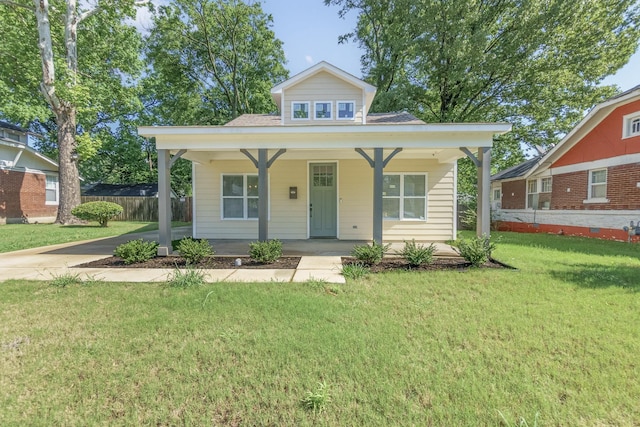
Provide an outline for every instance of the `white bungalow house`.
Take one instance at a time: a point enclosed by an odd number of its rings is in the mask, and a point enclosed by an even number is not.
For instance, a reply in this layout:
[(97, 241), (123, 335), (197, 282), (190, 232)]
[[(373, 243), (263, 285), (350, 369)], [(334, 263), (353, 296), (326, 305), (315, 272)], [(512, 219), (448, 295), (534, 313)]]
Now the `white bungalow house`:
[(179, 157), (193, 161), (193, 233), (196, 238), (260, 239), (300, 239), (329, 238), (345, 240), (401, 241), (408, 238), (423, 241), (442, 241), (456, 237), (456, 161), (468, 154), (478, 166), (479, 187), (478, 234), (489, 234), (490, 154), (494, 136), (508, 132), (512, 125), (504, 123), (464, 123), (428, 124), (405, 112), (376, 114), (368, 113), (376, 92), (375, 87), (325, 62), (321, 62), (274, 87), (270, 92), (279, 110), (278, 114), (245, 114), (221, 126), (138, 127), (139, 135), (155, 138), (159, 161), (160, 256), (170, 252), (169, 172), (173, 161)]

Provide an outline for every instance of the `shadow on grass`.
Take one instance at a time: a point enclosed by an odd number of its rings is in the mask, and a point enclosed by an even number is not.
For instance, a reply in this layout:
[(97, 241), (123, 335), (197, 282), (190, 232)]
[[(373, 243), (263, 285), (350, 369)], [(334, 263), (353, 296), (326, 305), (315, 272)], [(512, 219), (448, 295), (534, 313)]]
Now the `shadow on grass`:
[(492, 235), (492, 240), (496, 241), (498, 245), (505, 244), (517, 246), (541, 248), (567, 252), (591, 255), (614, 256), (635, 257), (640, 259), (640, 244), (631, 244), (626, 242), (612, 241), (592, 238), (549, 234), (522, 233), (508, 232), (494, 232)]
[(597, 289), (612, 287), (617, 287), (626, 289), (632, 292), (640, 292), (640, 268), (628, 266), (609, 266), (593, 264), (580, 264), (569, 266), (572, 269), (565, 271), (550, 271), (551, 276), (568, 283), (572, 283), (582, 288)]

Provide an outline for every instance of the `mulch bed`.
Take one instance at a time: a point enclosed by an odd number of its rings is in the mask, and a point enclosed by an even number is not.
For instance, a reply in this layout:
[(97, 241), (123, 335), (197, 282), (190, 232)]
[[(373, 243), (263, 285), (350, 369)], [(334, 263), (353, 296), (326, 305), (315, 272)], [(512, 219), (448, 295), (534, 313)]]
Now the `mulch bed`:
[[(418, 267), (411, 267), (403, 258), (395, 257), (388, 257), (383, 259), (380, 263), (370, 266), (370, 271), (374, 273), (393, 271), (430, 271), (449, 270), (464, 271), (473, 267), (470, 263), (461, 258), (447, 257), (434, 257), (433, 262), (427, 265), (423, 265)], [(480, 268), (505, 269), (515, 269), (494, 259), (491, 259)], [(342, 257), (342, 264), (345, 265), (359, 263), (359, 261), (352, 257)]]
[[(212, 256), (204, 258), (199, 264), (192, 266), (199, 269), (296, 269), (301, 257), (282, 257), (273, 263), (269, 264), (265, 264), (255, 261), (248, 257), (231, 257)], [(177, 256), (157, 257), (145, 262), (134, 263), (126, 265), (120, 257), (114, 256), (74, 266), (80, 268), (164, 268), (169, 269), (178, 267), (182, 268), (186, 267), (186, 262), (184, 258)], [(235, 266), (235, 259), (240, 258), (242, 262), (242, 266)]]

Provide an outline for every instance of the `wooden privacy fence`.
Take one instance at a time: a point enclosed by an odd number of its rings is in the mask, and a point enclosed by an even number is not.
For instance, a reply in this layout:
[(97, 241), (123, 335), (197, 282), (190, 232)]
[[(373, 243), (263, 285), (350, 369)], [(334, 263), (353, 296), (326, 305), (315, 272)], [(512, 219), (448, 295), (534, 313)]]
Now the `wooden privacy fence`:
[[(158, 198), (154, 197), (120, 196), (81, 196), (81, 203), (96, 201), (105, 201), (115, 203), (123, 207), (123, 213), (112, 220), (133, 221), (142, 221), (153, 222), (158, 221)], [(190, 222), (192, 219), (192, 198), (190, 197), (171, 199), (172, 215), (172, 220), (177, 221)]]

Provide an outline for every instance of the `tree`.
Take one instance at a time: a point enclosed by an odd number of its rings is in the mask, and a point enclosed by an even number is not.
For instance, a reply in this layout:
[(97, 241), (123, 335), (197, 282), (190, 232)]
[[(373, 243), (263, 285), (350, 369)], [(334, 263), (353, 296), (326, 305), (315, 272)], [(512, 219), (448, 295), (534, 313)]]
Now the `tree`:
[(244, 113), (268, 113), (275, 110), (270, 94), (270, 88), (289, 75), (283, 65), (285, 59), (281, 41), (277, 39), (271, 29), (272, 17), (263, 12), (259, 2), (248, 4), (238, 0), (178, 0), (166, 6), (160, 7), (147, 40), (146, 56), (151, 67), (145, 83), (145, 93), (153, 98), (149, 101), (153, 106), (149, 119), (153, 124), (176, 125), (211, 124), (222, 124)]
[(7, 96), (3, 101), (2, 110), (4, 115), (21, 123), (38, 121), (46, 130), (55, 132), (59, 166), (60, 200), (56, 222), (65, 224), (75, 221), (71, 211), (80, 201), (78, 161), (82, 152), (89, 154), (96, 151), (97, 141), (92, 134), (114, 122), (129, 110), (137, 108), (138, 101), (133, 80), (142, 68), (139, 58), (140, 37), (135, 28), (125, 23), (125, 18), (133, 18), (139, 1), (127, 0), (113, 2), (97, 0), (88, 9), (74, 0), (35, 0), (31, 4), (23, 0), (0, 0), (0, 24), (3, 29), (0, 39), (0, 56), (5, 59), (0, 67), (0, 87)]
[[(598, 86), (602, 79), (622, 67), (637, 48), (639, 33), (639, 12), (636, 0), (583, 0), (572, 2), (560, 0), (325, 0), (325, 5), (341, 5), (340, 16), (355, 10), (360, 14), (353, 33), (342, 36), (340, 41), (355, 41), (363, 48), (362, 69), (366, 80), (379, 87), (372, 111), (407, 109), (427, 122), (461, 122), (506, 121), (514, 124), (514, 131), (499, 138), (494, 147), (494, 166), (501, 168), (520, 162), (524, 157), (523, 146), (550, 146), (570, 130), (590, 107), (613, 94), (616, 88)], [(466, 159), (460, 162), (461, 175), (459, 182), (461, 192), (473, 194), (471, 188), (476, 179), (472, 164)]]

